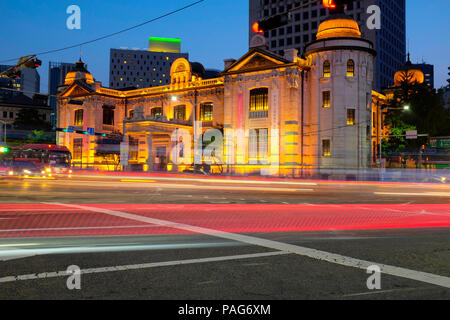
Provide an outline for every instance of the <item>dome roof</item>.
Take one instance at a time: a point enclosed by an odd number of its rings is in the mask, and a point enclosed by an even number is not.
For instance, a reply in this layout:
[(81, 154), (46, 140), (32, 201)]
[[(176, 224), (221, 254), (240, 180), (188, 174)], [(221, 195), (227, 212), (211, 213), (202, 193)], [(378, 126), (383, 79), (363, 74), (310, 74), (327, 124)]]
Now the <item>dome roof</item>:
[(357, 22), (348, 16), (343, 15), (335, 16), (330, 19), (324, 21), (320, 24), (316, 38), (318, 40), (330, 38), (343, 37), (361, 38), (361, 33)]
[(424, 83), (425, 79), (424, 74), (422, 71), (417, 68), (411, 63), (409, 53), (408, 56), (408, 60), (404, 66), (394, 74), (394, 85), (396, 86), (400, 86), (405, 82), (412, 84), (416, 83), (420, 84)]
[(65, 85), (70, 85), (76, 81), (81, 81), (86, 83), (87, 84), (93, 84), (94, 82), (93, 76), (91, 74), (86, 68), (84, 63), (82, 62), (80, 57), (80, 60), (75, 64), (75, 68), (70, 72), (66, 75), (65, 81)]

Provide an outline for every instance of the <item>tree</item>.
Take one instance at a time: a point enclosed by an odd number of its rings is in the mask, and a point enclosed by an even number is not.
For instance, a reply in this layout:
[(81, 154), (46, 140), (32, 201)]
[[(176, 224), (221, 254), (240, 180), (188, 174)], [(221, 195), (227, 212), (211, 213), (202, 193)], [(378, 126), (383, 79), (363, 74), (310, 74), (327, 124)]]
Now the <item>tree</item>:
[[(394, 93), (394, 97), (387, 103), (388, 111), (385, 117), (384, 125), (390, 129), (392, 135), (405, 135), (406, 131), (411, 130), (417, 130), (419, 134), (428, 134), (429, 137), (444, 136), (450, 135), (450, 123), (449, 119), (450, 115), (449, 110), (445, 109), (442, 89), (437, 91), (425, 84), (411, 83), (406, 77), (398, 89)], [(420, 137), (416, 140), (408, 140), (394, 137), (388, 139), (384, 142), (384, 146), (396, 151), (407, 148), (418, 148), (427, 143), (428, 137)], [(405, 111), (401, 111), (405, 105), (409, 105), (409, 110)]]
[(27, 130), (42, 130), (47, 131), (51, 130), (51, 125), (48, 121), (43, 120), (37, 109), (29, 108), (25, 108), (20, 110), (17, 117), (14, 122), (14, 126), (18, 129)]

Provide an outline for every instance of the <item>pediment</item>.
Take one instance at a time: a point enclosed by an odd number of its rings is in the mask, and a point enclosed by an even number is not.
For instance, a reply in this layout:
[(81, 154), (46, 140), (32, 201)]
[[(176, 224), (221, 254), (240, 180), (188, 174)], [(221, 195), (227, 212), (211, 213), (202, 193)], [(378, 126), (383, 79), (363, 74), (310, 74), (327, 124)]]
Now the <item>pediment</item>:
[(80, 85), (76, 83), (75, 83), (68, 87), (62, 94), (62, 96), (67, 97), (76, 96), (80, 96), (92, 93), (92, 90), (91, 90)]
[(230, 73), (236, 73), (256, 70), (261, 69), (266, 69), (275, 68), (288, 63), (288, 61), (271, 53), (260, 50), (253, 50), (229, 67), (225, 72)]

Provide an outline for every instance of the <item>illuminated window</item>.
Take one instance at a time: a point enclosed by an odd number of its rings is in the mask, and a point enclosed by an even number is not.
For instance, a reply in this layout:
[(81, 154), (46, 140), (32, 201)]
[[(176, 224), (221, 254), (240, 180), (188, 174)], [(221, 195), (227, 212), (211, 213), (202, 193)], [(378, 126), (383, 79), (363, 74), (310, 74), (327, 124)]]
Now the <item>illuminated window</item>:
[(153, 118), (157, 118), (162, 116), (163, 114), (163, 109), (160, 107), (156, 107), (151, 109), (151, 115)]
[(263, 111), (268, 110), (268, 88), (258, 88), (250, 91), (250, 110), (251, 112), (256, 111)]
[(267, 162), (268, 154), (268, 129), (251, 129), (249, 133), (249, 158), (250, 164), (264, 163)]
[(354, 124), (355, 126), (355, 109), (347, 109), (347, 125), (353, 126)]
[(322, 155), (325, 157), (327, 157), (331, 156), (331, 141), (329, 140), (322, 140)]
[(74, 125), (77, 126), (82, 126), (83, 124), (83, 115), (84, 111), (83, 109), (79, 109), (75, 111), (74, 118)]
[(331, 104), (330, 103), (330, 98), (331, 94), (330, 91), (324, 91), (322, 94), (323, 105), (321, 105), (325, 108), (329, 108)]
[(355, 64), (353, 60), (348, 60), (347, 65), (347, 77), (354, 77), (355, 73)]
[(327, 59), (323, 64), (323, 77), (326, 78), (332, 77), (331, 76), (331, 65), (329, 61)]
[(213, 119), (213, 103), (202, 103), (200, 106), (200, 120), (203, 121), (212, 121)]
[(174, 114), (173, 118), (176, 120), (185, 120), (186, 116), (186, 106), (184, 105), (174, 106)]

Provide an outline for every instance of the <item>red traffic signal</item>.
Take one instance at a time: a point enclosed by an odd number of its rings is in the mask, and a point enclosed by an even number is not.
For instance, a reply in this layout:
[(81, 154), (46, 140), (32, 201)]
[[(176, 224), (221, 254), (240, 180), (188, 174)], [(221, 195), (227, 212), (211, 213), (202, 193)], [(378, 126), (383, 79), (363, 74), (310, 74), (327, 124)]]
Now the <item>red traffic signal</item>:
[(252, 27), (252, 31), (255, 33), (263, 34), (264, 32), (264, 31), (260, 29), (259, 24), (259, 22), (255, 22)]
[(280, 14), (279, 14), (260, 21), (254, 23), (252, 27), (253, 32), (258, 33), (263, 33), (286, 25), (290, 23), (291, 21), (291, 14), (288, 12)]
[(337, 7), (336, 2), (335, 4), (335, 0), (323, 0), (323, 6), (331, 10), (336, 9)]

